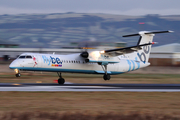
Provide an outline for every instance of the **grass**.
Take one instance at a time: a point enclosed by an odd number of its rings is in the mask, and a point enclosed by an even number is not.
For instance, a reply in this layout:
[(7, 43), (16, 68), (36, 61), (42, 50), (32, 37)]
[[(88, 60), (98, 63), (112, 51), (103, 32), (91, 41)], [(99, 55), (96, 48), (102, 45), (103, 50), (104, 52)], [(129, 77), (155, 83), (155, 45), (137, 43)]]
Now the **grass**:
[(12, 119), (19, 120), (179, 120), (180, 118), (180, 117), (173, 116), (171, 115), (153, 114), (143, 113), (145, 114), (139, 113), (127, 113), (129, 114), (120, 113), (116, 114), (118, 113), (99, 113), (96, 115), (92, 115), (87, 113), (89, 112), (83, 113), (62, 113), (54, 112), (56, 113), (42, 112), (26, 112), (20, 113), (14, 112), (10, 112), (8, 113), (4, 113), (0, 114), (0, 120), (8, 120)]
[(52, 112), (77, 112), (84, 113), (88, 112), (94, 114), (101, 112), (106, 113), (114, 112), (112, 113), (135, 112), (139, 111), (145, 113), (152, 113), (152, 114), (156, 113), (160, 114), (179, 115), (180, 111), (180, 97), (178, 92), (169, 93), (163, 92), (159, 93), (153, 92), (0, 92), (0, 111), (8, 112), (11, 111), (16, 111), (21, 112), (25, 111), (32, 112), (36, 111), (47, 112), (51, 113)]

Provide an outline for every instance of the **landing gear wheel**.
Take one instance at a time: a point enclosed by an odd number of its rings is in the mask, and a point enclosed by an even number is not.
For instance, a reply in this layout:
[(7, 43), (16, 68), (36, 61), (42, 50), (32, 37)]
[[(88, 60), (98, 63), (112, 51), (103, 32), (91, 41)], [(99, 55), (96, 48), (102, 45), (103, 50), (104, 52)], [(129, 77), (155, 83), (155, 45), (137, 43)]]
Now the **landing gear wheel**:
[(110, 80), (110, 78), (111, 78), (109, 74), (104, 74), (103, 79), (106, 80)]
[(64, 78), (59, 78), (58, 81), (59, 84), (63, 85), (65, 82)]
[(17, 77), (20, 77), (21, 75), (22, 74), (18, 73), (14, 75)]
[(57, 73), (59, 77), (58, 82), (61, 86), (62, 85), (65, 83), (65, 79), (63, 78), (62, 77), (60, 72), (57, 72)]

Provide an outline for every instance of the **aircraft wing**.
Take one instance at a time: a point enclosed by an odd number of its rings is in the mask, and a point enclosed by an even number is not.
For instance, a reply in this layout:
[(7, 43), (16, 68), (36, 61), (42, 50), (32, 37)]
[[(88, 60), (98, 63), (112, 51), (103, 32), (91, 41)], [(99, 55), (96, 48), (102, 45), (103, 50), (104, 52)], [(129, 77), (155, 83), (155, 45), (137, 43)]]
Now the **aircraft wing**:
[(104, 54), (112, 56), (117, 56), (125, 54), (134, 52), (135, 51), (143, 49), (142, 48), (142, 46), (152, 45), (152, 43), (145, 43), (147, 44), (143, 44), (135, 46), (128, 47), (122, 48), (113, 49), (101, 51), (101, 54)]

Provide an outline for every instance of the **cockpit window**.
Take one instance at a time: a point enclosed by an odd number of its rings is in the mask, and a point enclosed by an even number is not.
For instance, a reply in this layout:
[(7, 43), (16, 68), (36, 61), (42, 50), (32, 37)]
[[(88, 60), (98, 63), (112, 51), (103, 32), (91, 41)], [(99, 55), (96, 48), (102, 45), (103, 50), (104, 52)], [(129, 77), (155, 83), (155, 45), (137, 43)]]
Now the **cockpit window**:
[(33, 57), (31, 56), (27, 56), (25, 57), (31, 59)]
[(26, 57), (25, 56), (21, 56), (18, 58), (22, 59)]
[(21, 56), (18, 58), (23, 59), (32, 59), (32, 56), (28, 55), (26, 56)]

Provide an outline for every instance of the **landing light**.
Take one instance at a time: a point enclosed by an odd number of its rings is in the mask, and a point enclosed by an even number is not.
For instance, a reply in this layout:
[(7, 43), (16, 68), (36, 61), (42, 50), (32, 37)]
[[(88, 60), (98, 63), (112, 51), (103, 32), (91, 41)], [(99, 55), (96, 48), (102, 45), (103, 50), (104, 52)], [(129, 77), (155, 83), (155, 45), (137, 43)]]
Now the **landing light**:
[(105, 51), (100, 51), (101, 54), (105, 53)]
[(18, 69), (14, 69), (15, 73), (18, 74), (19, 72), (19, 70)]

